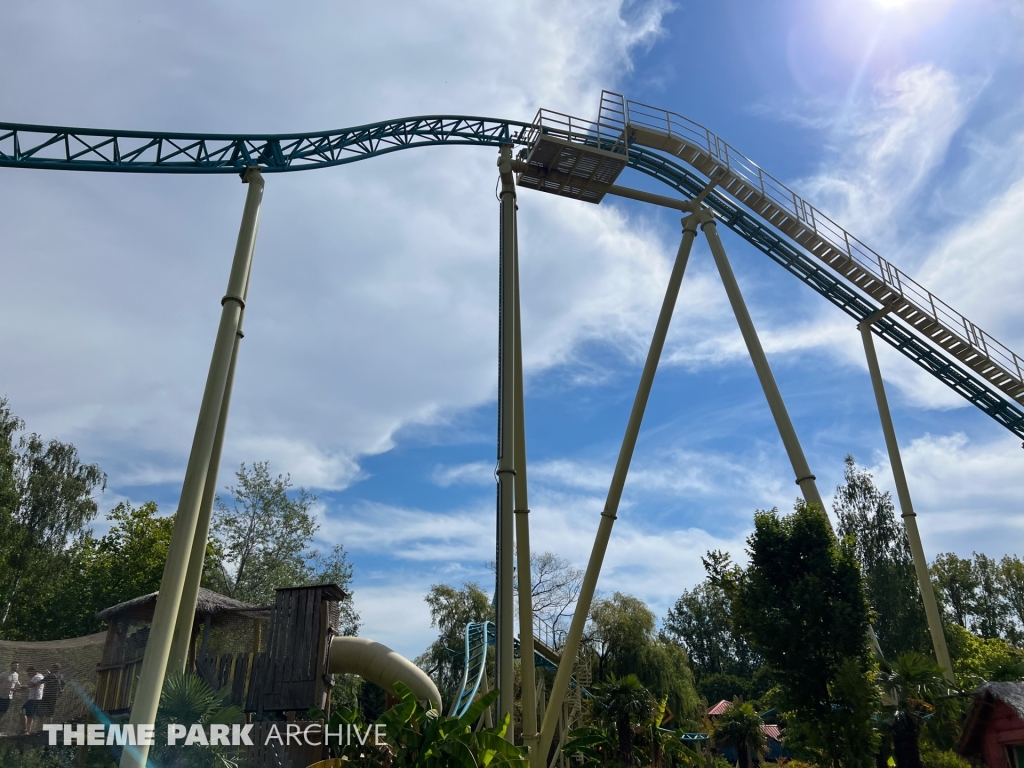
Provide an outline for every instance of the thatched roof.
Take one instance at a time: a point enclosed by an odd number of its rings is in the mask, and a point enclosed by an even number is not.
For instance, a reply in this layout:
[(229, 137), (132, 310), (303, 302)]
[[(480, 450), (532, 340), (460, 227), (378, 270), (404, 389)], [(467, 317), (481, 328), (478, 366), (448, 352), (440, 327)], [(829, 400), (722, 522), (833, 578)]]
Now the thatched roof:
[(978, 687), (973, 694), (975, 698), (1000, 701), (1008, 705), (1015, 710), (1019, 717), (1024, 718), (1024, 681), (1015, 681), (1013, 682), (988, 682)]
[[(196, 610), (196, 616), (213, 616), (257, 607), (200, 587), (198, 594)], [(158, 593), (154, 592), (149, 594), (137, 597), (100, 611), (95, 615), (98, 620), (108, 622), (115, 618), (127, 615), (133, 615), (147, 618), (152, 616)]]

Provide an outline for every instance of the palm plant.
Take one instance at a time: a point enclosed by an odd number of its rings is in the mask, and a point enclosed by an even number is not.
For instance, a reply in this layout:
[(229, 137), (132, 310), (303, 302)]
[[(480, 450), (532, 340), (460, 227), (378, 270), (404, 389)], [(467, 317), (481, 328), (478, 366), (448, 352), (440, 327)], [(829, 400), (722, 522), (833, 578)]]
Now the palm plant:
[(751, 753), (757, 762), (767, 753), (767, 739), (762, 727), (762, 721), (751, 704), (743, 702), (737, 697), (726, 711), (717, 718), (712, 730), (712, 739), (718, 748), (732, 748), (736, 750), (740, 768), (749, 768)]
[(946, 693), (947, 684), (944, 679), (942, 669), (928, 657), (912, 650), (899, 655), (893, 662), (881, 661), (877, 680), (891, 703), (886, 708), (891, 729), (894, 757), (898, 768), (921, 768), (921, 762), (919, 738), (924, 719), (934, 713), (937, 700)]
[(631, 766), (635, 765), (634, 744), (635, 731), (643, 724), (653, 719), (656, 711), (656, 702), (634, 673), (617, 679), (613, 674), (607, 682), (599, 687), (597, 713), (600, 719), (614, 729), (617, 739), (617, 754), (620, 765)]
[[(203, 679), (191, 672), (183, 672), (168, 676), (162, 691), (155, 729), (157, 733), (167, 733), (167, 724), (176, 723), (187, 725), (199, 724), (205, 727), (212, 724), (229, 724), (241, 722), (243, 718), (243, 711), (235, 705), (225, 705), (223, 695), (213, 690)], [(186, 747), (182, 745), (170, 746), (162, 739), (157, 738), (153, 748), (153, 762), (163, 768), (236, 768), (238, 761), (236, 751), (229, 747), (212, 745), (206, 746), (194, 745)]]

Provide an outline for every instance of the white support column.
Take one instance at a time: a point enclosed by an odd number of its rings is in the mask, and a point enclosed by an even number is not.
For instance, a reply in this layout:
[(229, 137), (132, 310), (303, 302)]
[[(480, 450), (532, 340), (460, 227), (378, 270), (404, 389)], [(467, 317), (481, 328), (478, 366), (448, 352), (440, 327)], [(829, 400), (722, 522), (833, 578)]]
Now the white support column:
[(514, 574), (515, 436), (516, 425), (515, 414), (515, 252), (516, 196), (511, 164), (512, 145), (505, 145), (501, 147), (498, 164), (501, 182), (501, 212), (499, 374), (498, 498), (498, 540), (496, 570), (497, 580), (496, 599), (496, 686), (499, 690), (497, 714), (499, 723), (508, 713), (510, 720), (505, 738), (511, 742), (514, 738), (513, 718), (514, 676)]
[(816, 478), (811, 472), (778, 387), (773, 375), (718, 234), (714, 218), (709, 218), (702, 227), (707, 239), (749, 353), (791, 463), (799, 487), (806, 502), (818, 505), (825, 512), (824, 504), (815, 483)]
[(899, 500), (902, 518), (906, 529), (936, 658), (948, 682), (955, 687), (956, 682), (941, 619), (929, 573), (928, 566), (916, 521), (914, 509), (882, 378), (870, 326), (888, 311), (883, 309), (859, 325), (877, 406)]
[(566, 693), (578, 653), (583, 631), (589, 612), (641, 425), (689, 256), (701, 214), (693, 214), (683, 219), (684, 230), (632, 408), (595, 540), (560, 661), (544, 716), (538, 748), (535, 756), (531, 756), (531, 765), (535, 768), (543, 768), (562, 711)]
[[(223, 406), (231, 360), (244, 302), (244, 296), (252, 259), (264, 186), (264, 182), (258, 168), (250, 168), (243, 179), (249, 186), (226, 293), (222, 301), (222, 313), (179, 503), (176, 518), (130, 718), (133, 725), (154, 723), (166, 672), (200, 508)], [(120, 763), (121, 768), (142, 768), (147, 763), (148, 747), (140, 746), (134, 749), (125, 749)]]

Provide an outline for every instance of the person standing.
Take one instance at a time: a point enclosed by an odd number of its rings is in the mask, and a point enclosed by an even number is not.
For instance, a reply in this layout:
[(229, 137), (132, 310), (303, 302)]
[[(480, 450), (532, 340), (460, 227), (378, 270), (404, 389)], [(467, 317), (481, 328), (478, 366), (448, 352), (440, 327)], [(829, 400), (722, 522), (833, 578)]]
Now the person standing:
[(12, 662), (9, 670), (0, 673), (0, 720), (6, 714), (10, 707), (15, 691), (19, 686), (19, 664), (16, 662)]
[(44, 675), (37, 671), (31, 664), (26, 671), (30, 681), (24, 687), (28, 689), (27, 700), (23, 706), (24, 720), (24, 734), (27, 735), (31, 733), (37, 721), (44, 691)]
[(37, 716), (48, 719), (53, 717), (56, 707), (58, 699), (64, 688), (64, 683), (63, 678), (60, 674), (61, 667), (59, 663), (54, 663), (49, 669), (43, 679), (43, 694), (41, 699)]

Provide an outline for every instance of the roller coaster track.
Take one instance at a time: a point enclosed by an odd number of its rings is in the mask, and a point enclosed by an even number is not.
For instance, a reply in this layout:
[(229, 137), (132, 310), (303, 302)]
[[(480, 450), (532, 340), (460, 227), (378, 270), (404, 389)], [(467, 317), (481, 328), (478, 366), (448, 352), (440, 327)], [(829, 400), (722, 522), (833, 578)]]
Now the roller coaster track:
[(242, 173), (248, 167), (259, 166), (264, 173), (290, 172), (342, 165), (413, 147), (455, 145), (494, 146), (511, 143), (527, 149), (541, 134), (560, 134), (567, 141), (623, 154), (629, 167), (666, 184), (687, 200), (704, 191), (713, 173), (718, 185), (703, 201), (731, 229), (858, 322), (871, 318), (877, 335), (1019, 437), (1024, 438), (1024, 360), (852, 236), (708, 130), (676, 114), (605, 93), (598, 123), (577, 120), (566, 129), (545, 125), (542, 112), (533, 123), (480, 117), (446, 115), (413, 117), (332, 131), (305, 134), (237, 135), (102, 130), (0, 123), (0, 167), (113, 172), (206, 174)]
[[(462, 717), (476, 699), (486, 673), (487, 647), (496, 643), (496, 634), (495, 625), (491, 622), (472, 622), (466, 625), (464, 636), (464, 667), (461, 687), (452, 704), (449, 716)], [(534, 653), (535, 667), (545, 669), (551, 672), (557, 671), (558, 658), (550, 658), (538, 648)], [(515, 656), (519, 658), (520, 644), (517, 638), (514, 646)]]

